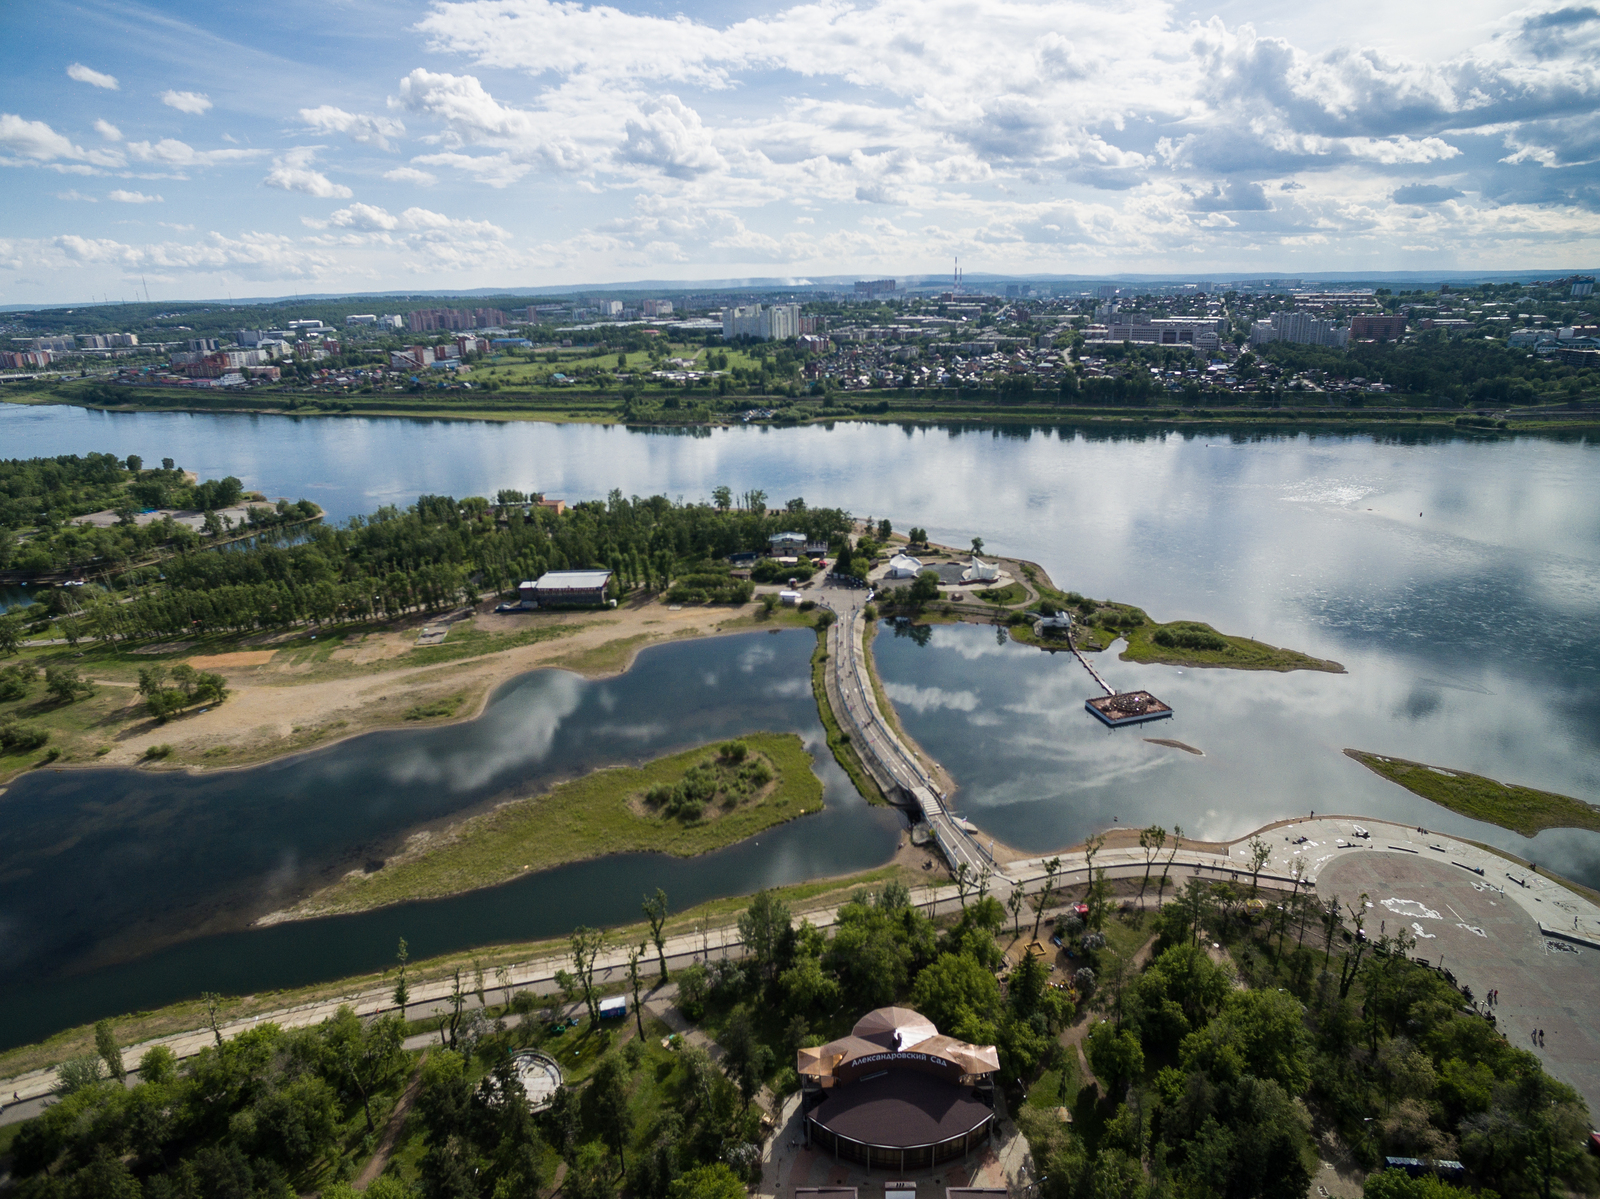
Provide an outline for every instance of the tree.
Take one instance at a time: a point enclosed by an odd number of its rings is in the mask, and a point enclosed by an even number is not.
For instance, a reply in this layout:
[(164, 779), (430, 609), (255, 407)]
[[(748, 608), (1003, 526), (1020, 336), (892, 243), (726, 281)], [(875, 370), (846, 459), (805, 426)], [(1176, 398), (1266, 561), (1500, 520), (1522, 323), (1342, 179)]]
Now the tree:
[(745, 910), (738, 916), (738, 926), (741, 939), (757, 966), (764, 980), (770, 981), (776, 973), (778, 948), (783, 937), (791, 929), (791, 917), (789, 907), (771, 889), (763, 889), (754, 896)]
[(120, 1082), (126, 1079), (126, 1071), (123, 1064), (121, 1051), (116, 1039), (110, 1020), (102, 1019), (95, 1024), (94, 1029), (97, 1052), (106, 1065), (111, 1076)]
[(0, 654), (7, 656), (13, 656), (19, 651), (20, 645), (19, 621), (14, 618), (8, 619), (0, 617)]
[(1020, 937), (1020, 914), (1026, 902), (1026, 897), (1021, 887), (1014, 884), (1006, 902), (1006, 906), (1013, 920), (1013, 939)]
[(613, 1052), (607, 1054), (598, 1065), (590, 1085), (591, 1098), (598, 1128), (602, 1135), (608, 1139), (622, 1166), (626, 1170), (626, 1144), (632, 1132), (632, 1124), (628, 1107), (628, 1070), (621, 1056)]
[(665, 983), (668, 977), (664, 948), (664, 927), (668, 911), (667, 895), (663, 888), (658, 887), (653, 897), (645, 896), (642, 906), (650, 927), (650, 938), (657, 951), (660, 971), (660, 982)]
[(913, 603), (920, 605), (932, 602), (938, 598), (939, 592), (940, 577), (936, 571), (926, 570), (919, 573), (909, 588), (909, 597)]
[(1165, 888), (1169, 881), (1169, 871), (1182, 842), (1182, 831), (1181, 826), (1175, 825), (1173, 831), (1173, 838), (1170, 852), (1164, 867), (1163, 874), (1158, 883), (1158, 908), (1161, 906)]
[(580, 925), (569, 937), (570, 951), (578, 985), (581, 989), (590, 1020), (591, 1026), (598, 1026), (600, 1018), (598, 998), (595, 993), (594, 984), (595, 961), (604, 947), (605, 937), (604, 932)]
[(1252, 837), (1248, 844), (1250, 865), (1252, 878), (1251, 897), (1255, 897), (1258, 890), (1258, 881), (1260, 871), (1270, 858), (1272, 851), (1270, 846), (1257, 835)]
[(994, 1023), (1000, 1008), (999, 987), (993, 974), (980, 963), (965, 954), (944, 953), (918, 974), (912, 991), (911, 1006), (926, 1016), (944, 1033), (974, 1043), (989, 1043), (994, 1035)]
[(746, 1186), (725, 1162), (716, 1162), (708, 1165), (703, 1165), (687, 1172), (671, 1183), (668, 1192), (668, 1199), (746, 1199)]
[(1054, 891), (1056, 874), (1060, 871), (1062, 864), (1059, 856), (1054, 856), (1043, 863), (1046, 875), (1044, 888), (1035, 900), (1036, 918), (1031, 937), (1037, 940), (1039, 927), (1044, 911), (1049, 904)]
[(48, 666), (45, 672), (46, 689), (53, 699), (62, 704), (72, 703), (81, 695), (93, 694), (93, 686), (81, 677), (76, 669), (66, 666)]
[(1120, 1029), (1105, 1020), (1093, 1026), (1086, 1040), (1086, 1051), (1091, 1067), (1099, 1077), (1107, 1082), (1107, 1096), (1120, 1097), (1129, 1082), (1142, 1074), (1144, 1069), (1144, 1054), (1138, 1038), (1128, 1029)]
[(222, 999), (218, 993), (204, 992), (200, 998), (205, 1009), (208, 1026), (213, 1032), (217, 1047), (221, 1048), (223, 1044), (220, 1028), (219, 1017)]
[(908, 543), (915, 545), (926, 545), (928, 538), (926, 530), (920, 527), (913, 527), (908, 532)]
[(630, 948), (628, 955), (628, 973), (639, 1038), (643, 1040), (645, 1034), (642, 1022), (641, 985), (639, 962), (647, 943), (642, 941), (636, 948)]
[(324, 1038), (334, 1071), (354, 1088), (361, 1099), (368, 1133), (375, 1131), (371, 1108), (371, 1096), (396, 1070), (403, 1061), (404, 1021), (398, 1016), (381, 1017), (365, 1027), (349, 1006), (342, 1006), (325, 1027)]
[(981, 554), (985, 543), (981, 537), (973, 537), (971, 543), (973, 556)]
[(393, 995), (394, 1001), (403, 1020), (409, 997), (409, 992), (407, 976), (408, 944), (405, 938), (401, 937), (398, 943), (396, 958), (398, 965), (397, 979)]
[(717, 486), (712, 493), (713, 503), (718, 511), (726, 511), (732, 506), (733, 498), (731, 489), (726, 486)]
[(1146, 857), (1146, 869), (1141, 883), (1140, 894), (1141, 903), (1148, 884), (1149, 876), (1154, 859), (1158, 856), (1166, 841), (1166, 831), (1161, 825), (1153, 824), (1140, 832), (1139, 844)]

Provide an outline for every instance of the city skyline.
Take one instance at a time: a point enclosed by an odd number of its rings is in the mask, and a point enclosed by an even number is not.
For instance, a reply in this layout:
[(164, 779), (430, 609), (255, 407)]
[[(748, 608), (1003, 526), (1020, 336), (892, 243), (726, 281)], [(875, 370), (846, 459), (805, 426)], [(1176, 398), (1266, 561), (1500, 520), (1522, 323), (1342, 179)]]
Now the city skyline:
[(7, 230), (0, 238), (0, 306), (126, 298), (498, 288), (508, 291), (607, 281), (942, 274), (957, 256), (975, 272), (1003, 275), (1223, 274), (1560, 269), (1594, 261), (1600, 189), (1600, 11), (1563, 4), (1418, 5), (1397, 16), (1371, 2), (1343, 5), (1336, 21), (1285, 3), (1079, 3), (699, 5), (687, 15), (646, 3), (617, 6), (518, 0), (280, 6), (269, 24), (234, 9), (93, 2), (44, 4), (16, 15), (19, 42), (39, 48), (0, 83), (0, 151)]

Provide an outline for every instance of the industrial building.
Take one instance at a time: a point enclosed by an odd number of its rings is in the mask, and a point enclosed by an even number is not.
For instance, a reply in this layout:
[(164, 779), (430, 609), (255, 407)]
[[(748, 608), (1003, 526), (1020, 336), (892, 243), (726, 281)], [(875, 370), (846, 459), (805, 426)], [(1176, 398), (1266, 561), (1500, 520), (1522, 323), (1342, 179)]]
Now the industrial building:
[(607, 602), (606, 591), (612, 572), (608, 570), (548, 571), (536, 581), (524, 581), (518, 586), (523, 608), (541, 608), (561, 606), (600, 606)]

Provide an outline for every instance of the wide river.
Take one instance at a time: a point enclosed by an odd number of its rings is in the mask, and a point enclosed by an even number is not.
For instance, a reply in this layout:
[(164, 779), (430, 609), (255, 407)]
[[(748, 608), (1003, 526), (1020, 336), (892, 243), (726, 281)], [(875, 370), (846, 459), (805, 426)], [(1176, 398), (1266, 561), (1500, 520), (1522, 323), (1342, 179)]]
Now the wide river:
[[(1058, 848), (1110, 823), (1180, 825), (1192, 836), (1227, 837), (1309, 809), (1383, 816), (1473, 835), (1600, 886), (1600, 835), (1555, 831), (1531, 840), (1453, 816), (1372, 775), (1338, 752), (1353, 745), (1596, 800), (1600, 787), (1600, 445), (1530, 438), (1160, 435), (1119, 423), (1027, 431), (866, 426), (669, 433), (580, 425), (109, 413), (0, 405), (0, 456), (99, 451), (174, 459), (206, 478), (232, 474), (273, 496), (312, 497), (336, 520), (430, 492), (465, 496), (513, 486), (571, 500), (623, 493), (700, 500), (721, 483), (926, 528), (934, 539), (1037, 559), (1063, 588), (1140, 603), (1158, 619), (1188, 617), (1345, 663), (1348, 675), (1199, 671), (1101, 662), (1114, 687), (1147, 687), (1176, 707), (1174, 721), (1110, 733), (1081, 708), (1094, 686), (1074, 660), (1000, 642), (989, 628), (936, 628), (923, 642), (882, 629), (876, 656), (903, 721), (958, 779), (957, 805), (994, 837), (1028, 851)], [(806, 633), (666, 646), (646, 653), (630, 674), (600, 684), (542, 671), (502, 688), (482, 721), (445, 729), (380, 733), (260, 769), (187, 778), (126, 771), (56, 772), (19, 778), (0, 799), (0, 1041), (23, 1042), (65, 1024), (209, 990), (254, 991), (336, 976), (387, 962), (399, 934), (420, 954), (633, 918), (641, 891), (662, 884), (676, 904), (881, 862), (894, 846), (897, 819), (860, 803), (823, 752), (829, 811), (692, 862), (620, 857), (564, 868), (474, 896), (261, 930), (219, 932), (392, 845), (409, 829), (607, 762), (632, 761), (745, 728), (794, 729), (815, 746), (820, 733), (806, 683)], [(1145, 742), (1144, 736), (1177, 738), (1204, 751), (1203, 758)]]

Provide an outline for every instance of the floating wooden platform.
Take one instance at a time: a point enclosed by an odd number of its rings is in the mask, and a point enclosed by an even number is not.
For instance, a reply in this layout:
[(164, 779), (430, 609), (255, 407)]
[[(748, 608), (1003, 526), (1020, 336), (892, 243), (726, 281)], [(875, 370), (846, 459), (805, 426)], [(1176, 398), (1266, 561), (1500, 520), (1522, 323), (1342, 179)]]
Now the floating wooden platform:
[(1109, 727), (1119, 727), (1172, 717), (1174, 711), (1166, 704), (1146, 691), (1133, 691), (1085, 700), (1086, 708)]

